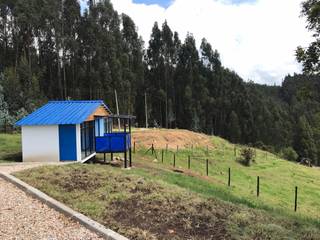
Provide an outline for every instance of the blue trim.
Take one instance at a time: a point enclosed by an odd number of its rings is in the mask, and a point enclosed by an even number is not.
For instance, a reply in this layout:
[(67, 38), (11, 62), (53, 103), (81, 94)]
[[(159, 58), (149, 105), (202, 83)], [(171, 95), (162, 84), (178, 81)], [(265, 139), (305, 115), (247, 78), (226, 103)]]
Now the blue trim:
[(77, 157), (76, 130), (76, 125), (59, 125), (59, 145), (60, 161), (77, 161)]

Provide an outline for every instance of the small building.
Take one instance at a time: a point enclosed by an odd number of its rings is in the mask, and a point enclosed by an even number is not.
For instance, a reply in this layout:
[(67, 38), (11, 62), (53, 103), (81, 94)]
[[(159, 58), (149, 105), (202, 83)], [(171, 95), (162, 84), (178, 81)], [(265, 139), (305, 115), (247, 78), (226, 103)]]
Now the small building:
[(95, 156), (96, 152), (95, 142), (97, 137), (103, 137), (108, 132), (112, 131), (112, 123), (106, 119), (113, 114), (103, 101), (51, 101), (24, 118), (18, 121), (16, 125), (21, 126), (22, 144), (22, 153), (24, 162), (48, 162), (71, 161), (85, 161)]

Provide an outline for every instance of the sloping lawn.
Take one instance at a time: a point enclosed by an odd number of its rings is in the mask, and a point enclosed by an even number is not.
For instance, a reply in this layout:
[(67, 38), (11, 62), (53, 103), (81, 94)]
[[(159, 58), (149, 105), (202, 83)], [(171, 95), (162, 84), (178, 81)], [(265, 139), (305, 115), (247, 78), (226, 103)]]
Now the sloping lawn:
[(75, 164), (71, 165), (43, 167), (16, 173), (16, 176), (45, 192), (56, 199), (89, 216), (110, 228), (132, 239), (280, 239), (320, 239), (320, 224), (315, 220), (309, 219), (297, 214), (288, 214), (284, 212), (268, 211), (247, 207), (245, 201), (242, 205), (233, 194), (227, 191), (223, 192), (225, 199), (229, 197), (231, 202), (219, 200), (222, 196), (221, 191), (204, 179), (150, 166), (142, 167), (126, 170), (105, 165), (86, 165)]

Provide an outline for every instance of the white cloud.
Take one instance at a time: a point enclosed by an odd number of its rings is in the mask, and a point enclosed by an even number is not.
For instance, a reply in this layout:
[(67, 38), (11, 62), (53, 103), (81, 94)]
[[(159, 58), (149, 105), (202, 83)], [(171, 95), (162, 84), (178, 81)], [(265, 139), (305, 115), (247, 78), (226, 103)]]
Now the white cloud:
[(156, 5), (135, 4), (130, 0), (113, 0), (114, 9), (121, 13), (123, 12), (131, 16), (137, 25), (140, 34), (146, 42), (148, 42), (153, 24), (157, 20), (161, 25), (166, 18), (171, 29), (179, 32), (182, 41), (188, 32), (193, 33), (199, 46), (202, 38), (204, 37), (220, 52), (223, 64), (235, 71), (246, 80), (250, 79), (258, 83), (279, 84), (288, 73), (300, 72), (301, 68), (295, 59), (294, 53), (297, 46), (300, 45), (307, 46), (311, 39), (311, 33), (304, 28), (306, 24), (304, 19), (300, 17), (301, 4), (302, 0), (258, 0), (254, 3), (231, 4), (229, 0), (176, 0), (166, 9)]

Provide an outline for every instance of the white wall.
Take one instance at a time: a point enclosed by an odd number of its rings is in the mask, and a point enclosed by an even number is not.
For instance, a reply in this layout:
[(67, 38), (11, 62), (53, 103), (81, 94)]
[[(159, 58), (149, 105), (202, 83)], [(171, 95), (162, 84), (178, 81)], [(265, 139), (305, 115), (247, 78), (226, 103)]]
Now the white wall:
[(23, 162), (57, 162), (60, 160), (59, 151), (59, 130), (58, 125), (52, 125), (48, 126), (22, 126), (22, 142)]
[(103, 136), (105, 132), (104, 119), (102, 118), (97, 118), (99, 119), (95, 119), (95, 136)]
[(76, 127), (76, 145), (77, 157), (77, 161), (81, 161), (82, 160), (81, 157), (81, 135), (80, 124), (77, 124)]

